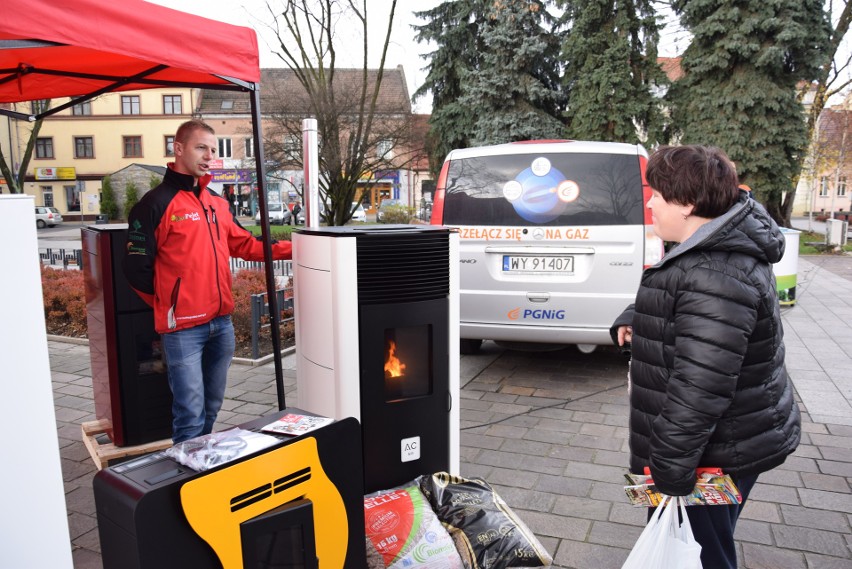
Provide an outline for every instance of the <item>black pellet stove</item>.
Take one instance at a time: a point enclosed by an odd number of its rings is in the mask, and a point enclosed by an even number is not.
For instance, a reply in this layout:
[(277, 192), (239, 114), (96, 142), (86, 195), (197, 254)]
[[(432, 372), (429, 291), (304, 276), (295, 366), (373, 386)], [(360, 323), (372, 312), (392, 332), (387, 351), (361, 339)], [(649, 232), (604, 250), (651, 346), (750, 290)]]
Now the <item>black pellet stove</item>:
[(310, 412), (339, 419), (354, 417), (361, 423), (365, 488), (366, 493), (401, 485), (419, 475), (439, 471), (459, 472), (458, 234), (450, 229), (436, 226), (382, 225), (360, 228), (352, 226), (304, 229), (293, 235), (298, 401), (298, 406)]

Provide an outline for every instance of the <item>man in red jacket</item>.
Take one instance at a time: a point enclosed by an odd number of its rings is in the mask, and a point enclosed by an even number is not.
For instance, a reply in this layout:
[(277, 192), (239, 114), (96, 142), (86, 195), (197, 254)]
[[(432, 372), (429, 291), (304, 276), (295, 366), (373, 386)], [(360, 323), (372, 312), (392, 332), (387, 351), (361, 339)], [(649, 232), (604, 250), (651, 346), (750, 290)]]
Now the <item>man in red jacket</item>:
[[(264, 260), (262, 242), (241, 226), (231, 213), (228, 202), (207, 188), (211, 176), (209, 169), (218, 147), (214, 129), (197, 119), (180, 125), (174, 140), (175, 162), (169, 165), (162, 183), (144, 196), (130, 211), (127, 248), (123, 268), (129, 283), (154, 310), (155, 328), (161, 335), (170, 386), (174, 397), (172, 439), (176, 443), (211, 432), (224, 397), (227, 374), (235, 349), (234, 331), (230, 316), (234, 308), (229, 260), (231, 256), (258, 261)], [(273, 258), (291, 259), (291, 242), (278, 242), (272, 245)]]

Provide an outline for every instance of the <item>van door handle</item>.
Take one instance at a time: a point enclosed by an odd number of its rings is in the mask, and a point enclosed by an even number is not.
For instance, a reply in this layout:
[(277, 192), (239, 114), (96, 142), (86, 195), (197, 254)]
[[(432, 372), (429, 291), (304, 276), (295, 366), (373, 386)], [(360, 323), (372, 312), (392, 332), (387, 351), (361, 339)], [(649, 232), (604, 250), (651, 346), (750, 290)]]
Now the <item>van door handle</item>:
[(549, 301), (550, 295), (549, 293), (544, 293), (539, 292), (535, 293), (527, 293), (527, 298), (530, 302), (541, 303), (545, 303)]

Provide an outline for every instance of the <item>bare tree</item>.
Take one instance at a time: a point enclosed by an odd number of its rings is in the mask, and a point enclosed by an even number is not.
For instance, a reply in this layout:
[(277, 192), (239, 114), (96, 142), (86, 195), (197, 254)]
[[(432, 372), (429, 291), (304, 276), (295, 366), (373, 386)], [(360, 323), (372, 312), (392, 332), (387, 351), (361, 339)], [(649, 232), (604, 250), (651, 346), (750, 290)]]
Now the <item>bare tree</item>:
[[(837, 193), (849, 170), (848, 165), (852, 151), (852, 121), (850, 117), (852, 110), (841, 109), (841, 110), (828, 109), (823, 111), (818, 120), (808, 155), (803, 166), (802, 176), (808, 188), (809, 231), (813, 230), (812, 224), (817, 190), (825, 184), (826, 190), (831, 192), (831, 200), (828, 213), (832, 218), (837, 202)], [(830, 180), (833, 187), (828, 186)]]
[[(359, 201), (358, 190), (368, 190), (375, 180), (374, 174), (379, 171), (404, 168), (422, 152), (422, 144), (415, 144), (412, 135), (412, 118), (409, 99), (394, 104), (381, 95), (385, 72), (384, 67), (397, 1), (391, 0), (379, 69), (368, 68), (368, 21), (366, 0), (285, 0), (283, 10), (277, 12), (267, 3), (274, 22), (273, 29), (281, 49), (277, 54), (287, 67), (280, 75), (292, 74), (297, 83), (282, 79), (264, 82), (264, 110), (272, 124), (266, 129), (264, 143), (273, 168), (301, 167), (301, 120), (308, 117), (316, 118), (320, 145), (319, 156), (320, 194), (325, 206), (324, 218), (331, 225), (343, 225), (351, 218), (353, 202)], [(338, 29), (354, 30), (358, 28), (363, 39), (361, 67), (357, 69), (337, 69), (339, 39), (335, 34)], [(347, 57), (352, 55), (353, 48), (351, 41), (345, 48)], [(277, 70), (266, 70), (271, 77)]]
[[(804, 103), (810, 92), (813, 92), (813, 100), (807, 113), (806, 119), (808, 140), (814, 144), (818, 144), (814, 137), (822, 112), (830, 98), (846, 89), (852, 82), (852, 52), (839, 50), (852, 22), (852, 0), (828, 0), (826, 8), (832, 16), (832, 27), (827, 58), (816, 81), (804, 84), (800, 88), (798, 94), (799, 101)], [(788, 192), (782, 204), (782, 210), (785, 220), (789, 222), (795, 198), (795, 191)], [(801, 158), (803, 170), (807, 167), (808, 156), (804, 155)], [(796, 180), (792, 186), (796, 188)]]
[[(13, 167), (10, 166), (9, 162), (0, 148), (0, 172), (3, 176), (9, 189), (11, 194), (24, 193), (24, 185), (26, 173), (33, 154), (40, 129), (42, 125), (43, 119), (33, 120), (26, 146), (20, 161), (16, 172), (13, 172)], [(32, 116), (36, 116), (50, 108), (51, 99), (40, 100), (32, 101)], [(13, 155), (11, 147), (10, 150), (10, 157)]]

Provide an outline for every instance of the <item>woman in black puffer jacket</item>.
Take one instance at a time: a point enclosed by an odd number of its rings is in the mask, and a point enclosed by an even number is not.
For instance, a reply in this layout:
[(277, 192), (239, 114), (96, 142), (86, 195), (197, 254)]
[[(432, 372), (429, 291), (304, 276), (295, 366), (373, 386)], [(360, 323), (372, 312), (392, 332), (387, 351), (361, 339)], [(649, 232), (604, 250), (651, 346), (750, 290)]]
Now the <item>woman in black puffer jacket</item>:
[[(800, 415), (784, 363), (783, 332), (772, 265), (780, 260), (784, 250), (784, 237), (765, 209), (739, 188), (735, 167), (720, 149), (700, 146), (661, 147), (648, 161), (647, 179), (654, 192), (647, 206), (652, 210), (655, 233), (664, 240), (678, 243), (661, 261), (644, 272), (636, 300), (613, 324), (613, 339), (620, 345), (632, 342), (630, 405), (630, 469), (638, 474), (649, 466), (655, 485), (664, 495), (683, 496), (694, 490), (697, 467), (720, 467), (732, 476), (745, 501), (759, 474), (782, 464), (800, 441)], [(741, 506), (687, 507), (693, 531), (701, 546), (704, 569), (736, 568), (733, 532)]]

